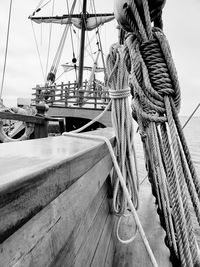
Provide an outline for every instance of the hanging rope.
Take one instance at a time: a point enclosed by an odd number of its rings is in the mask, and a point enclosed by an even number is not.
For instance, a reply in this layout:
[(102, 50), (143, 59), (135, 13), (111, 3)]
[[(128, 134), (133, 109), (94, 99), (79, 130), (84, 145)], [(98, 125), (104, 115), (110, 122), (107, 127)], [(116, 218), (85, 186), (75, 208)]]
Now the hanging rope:
[(12, 4), (12, 0), (10, 0), (9, 15), (8, 22), (7, 31), (6, 46), (5, 54), (4, 63), (3, 69), (2, 80), (1, 86), (0, 97), (0, 101), (2, 98), (3, 89), (4, 85), (4, 81), (6, 68), (7, 56), (8, 50), (9, 40), (10, 26), (11, 20)]
[(161, 5), (157, 19), (154, 12), (148, 6), (147, 0), (140, 1), (127, 1), (124, 3), (120, 2), (121, 8), (116, 11), (120, 24), (131, 33), (126, 34), (124, 53), (127, 68), (130, 74), (130, 85), (132, 89), (133, 101), (132, 100), (133, 115), (139, 125), (140, 132), (143, 142), (147, 168), (152, 185), (154, 194), (156, 195), (159, 211), (162, 216), (168, 239), (168, 243), (171, 250), (180, 262), (182, 266), (199, 266), (200, 262), (199, 259), (197, 243), (194, 234), (188, 202), (188, 190), (199, 222), (199, 206), (198, 199), (200, 190), (200, 186), (179, 121), (177, 113), (180, 111), (180, 90), (176, 70), (172, 58), (168, 43), (161, 29), (156, 27), (152, 28), (150, 21), (156, 19), (155, 24), (162, 28)]
[[(138, 196), (139, 184), (138, 173), (134, 171), (138, 169), (137, 168), (133, 138), (133, 123), (129, 101), (128, 97), (130, 96), (130, 89), (127, 82), (128, 80), (128, 72), (124, 75), (125, 63), (123, 57), (123, 51), (122, 47), (117, 44), (111, 47), (109, 54), (107, 58), (107, 69), (109, 77), (108, 79), (109, 93), (112, 100), (112, 124), (115, 131), (117, 142), (117, 152), (116, 152), (119, 164), (124, 178), (130, 194), (132, 198), (133, 203), (136, 209), (138, 208)], [(114, 185), (113, 208), (117, 214), (122, 214), (126, 211), (127, 207), (125, 197), (120, 187), (119, 179), (116, 176), (113, 181)]]

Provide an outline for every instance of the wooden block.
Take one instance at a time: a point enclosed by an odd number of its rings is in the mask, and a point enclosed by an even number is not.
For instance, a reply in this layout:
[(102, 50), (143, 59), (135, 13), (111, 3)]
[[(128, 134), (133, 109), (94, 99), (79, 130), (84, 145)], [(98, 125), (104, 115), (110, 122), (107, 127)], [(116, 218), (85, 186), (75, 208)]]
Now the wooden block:
[(35, 216), (25, 224), (17, 231), (0, 245), (0, 266), (3, 267), (18, 266), (23, 267), (32, 266), (38, 266), (43, 267), (49, 266), (61, 249), (65, 244), (78, 220), (81, 218), (88, 207), (95, 197), (102, 186), (112, 167), (112, 163), (109, 154), (80, 178), (77, 182), (72, 185)]

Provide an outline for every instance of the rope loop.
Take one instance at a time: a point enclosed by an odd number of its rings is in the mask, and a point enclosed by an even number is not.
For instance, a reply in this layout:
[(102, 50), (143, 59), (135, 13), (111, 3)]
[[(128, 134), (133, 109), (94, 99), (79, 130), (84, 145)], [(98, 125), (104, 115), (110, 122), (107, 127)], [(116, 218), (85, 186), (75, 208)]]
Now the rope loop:
[(128, 86), (128, 88), (117, 90), (109, 90), (109, 95), (111, 99), (119, 99), (126, 98), (130, 96), (131, 92), (130, 88)]

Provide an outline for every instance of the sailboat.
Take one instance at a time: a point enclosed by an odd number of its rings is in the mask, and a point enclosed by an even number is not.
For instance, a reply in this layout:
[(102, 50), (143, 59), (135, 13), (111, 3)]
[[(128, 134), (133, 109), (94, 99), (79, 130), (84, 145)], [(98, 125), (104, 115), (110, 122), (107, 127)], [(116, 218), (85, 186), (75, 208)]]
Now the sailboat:
[[(163, 40), (161, 14), (165, 1), (158, 0), (154, 2), (143, 0), (127, 2), (122, 0), (115, 3), (115, 17), (120, 25), (119, 43), (112, 45), (106, 60), (105, 80), (101, 83), (95, 80), (95, 72), (103, 69), (97, 65), (97, 60), (100, 56), (101, 47), (98, 51), (93, 66), (85, 66), (92, 73), (85, 87), (83, 83), (84, 55), (83, 49), (85, 29), (94, 27), (92, 22), (99, 23), (105, 22), (106, 14), (91, 15), (86, 12), (87, 1), (83, 0), (82, 10), (81, 14), (73, 14), (74, 2), (69, 15), (46, 17), (35, 17), (41, 8), (36, 9), (30, 19), (36, 22), (52, 22), (66, 24), (66, 29), (73, 23), (82, 30), (80, 62), (74, 56), (71, 64), (64, 64), (65, 72), (72, 68), (78, 71), (78, 80), (67, 85), (56, 85), (57, 63), (53, 65), (45, 80), (44, 86), (36, 86), (34, 100), (40, 112), (39, 116), (20, 115), (22, 120), (28, 121), (30, 127), (35, 124), (35, 131), (38, 135), (36, 139), (19, 142), (9, 142), (0, 145), (0, 212), (0, 267), (9, 266), (100, 266), (114, 267), (129, 266), (199, 266), (199, 252), (192, 225), (187, 200), (189, 194), (199, 221), (199, 184), (181, 129), (177, 115), (180, 103), (180, 97), (176, 77), (170, 57), (169, 47), (164, 50), (168, 56), (166, 61), (161, 56)], [(102, 117), (107, 112), (112, 113), (112, 127), (106, 127), (88, 131), (88, 125), (77, 130), (77, 124), (59, 136), (47, 137), (47, 122), (55, 117), (67, 117), (66, 124), (69, 119), (70, 108), (75, 113), (71, 118), (95, 115), (97, 110)], [(138, 123), (141, 141), (136, 149), (134, 142), (132, 114)], [(167, 79), (167, 87), (160, 85), (160, 76)], [(148, 50), (149, 45), (158, 58), (158, 69), (156, 60)], [(108, 20), (113, 19), (113, 13), (108, 13)], [(157, 73), (159, 69), (165, 69), (163, 74)], [(48, 103), (50, 112), (46, 116), (47, 108)], [(132, 97), (132, 111), (129, 105)], [(95, 105), (92, 109), (86, 105)], [(173, 97), (167, 97), (171, 92)], [(168, 63), (172, 69), (168, 70)], [(83, 23), (86, 19), (89, 24)], [(99, 89), (95, 90), (98, 83)], [(57, 113), (53, 114), (53, 108)], [(109, 97), (105, 96), (108, 91)], [(165, 105), (169, 108), (164, 110)]]
[[(46, 120), (52, 123), (49, 128), (50, 133), (55, 125), (57, 132), (63, 131), (64, 127), (68, 131), (81, 126), (96, 116), (104, 110), (108, 103), (109, 99), (106, 83), (106, 78), (105, 57), (100, 36), (100, 29), (104, 24), (114, 20), (114, 13), (88, 14), (85, 2), (83, 5), (81, 12), (77, 14), (73, 14), (76, 9), (76, 1), (72, 1), (71, 10), (69, 10), (69, 3), (67, 3), (69, 15), (46, 17), (37, 17), (38, 12), (43, 12), (42, 3), (35, 10), (29, 18), (33, 26), (33, 22), (36, 22), (37, 24), (50, 23), (50, 31), (48, 41), (48, 52), (46, 66), (46, 74), (43, 68), (44, 81), (42, 85), (37, 85), (33, 90), (32, 107), (35, 106), (37, 110), (37, 114), (41, 117), (46, 110)], [(25, 122), (15, 123), (13, 127), (12, 134), (7, 137), (3, 129), (3, 124), (1, 125), (0, 138), (2, 142), (6, 142), (19, 140), (23, 140), (27, 138), (39, 138), (47, 136), (41, 133), (36, 134), (37, 130), (33, 132), (27, 129), (26, 118), (24, 117)], [(64, 25), (64, 29), (55, 54), (52, 64), (47, 72), (51, 42), (50, 37), (52, 34), (52, 24), (57, 24)], [(60, 83), (56, 82), (59, 78), (58, 70), (61, 57), (64, 48), (66, 49), (65, 43), (69, 41), (70, 37), (72, 45), (71, 59), (71, 64), (68, 63), (62, 64), (63, 71), (62, 74), (70, 76), (72, 81), (60, 80)], [(111, 125), (108, 112), (107, 118), (102, 121), (96, 122), (88, 129), (94, 129)], [(36, 111), (27, 113), (21, 109), (2, 109), (7, 112), (18, 113), (25, 115), (32, 115)], [(85, 66), (84, 60), (87, 52), (92, 59), (92, 66)], [(89, 31), (93, 31), (92, 38), (96, 39), (95, 50), (91, 51), (92, 42), (89, 35)], [(78, 41), (77, 48), (73, 38), (79, 36), (76, 29), (80, 32), (80, 39)], [(60, 117), (63, 120), (61, 129), (55, 119)], [(23, 130), (20, 138), (18, 135), (20, 131), (18, 125), (19, 123)], [(38, 46), (34, 28), (33, 31), (37, 48)], [(95, 5), (91, 3), (93, 12), (95, 10)], [(102, 62), (102, 66), (98, 66), (100, 58)], [(7, 117), (7, 114), (1, 114), (1, 117)], [(100, 72), (101, 80), (97, 79)], [(88, 78), (84, 75), (89, 73)], [(47, 104), (44, 108), (40, 106)], [(90, 112), (92, 107), (94, 113)], [(60, 123), (61, 119), (56, 119)], [(20, 121), (23, 118), (19, 116)], [(22, 133), (25, 129), (25, 135)], [(38, 52), (40, 61), (40, 53)], [(49, 132), (46, 129), (46, 134)], [(87, 50), (90, 50), (89, 54)], [(31, 123), (29, 120), (27, 123)]]
[[(100, 26), (113, 20), (114, 20), (114, 13), (97, 13), (91, 14), (87, 12), (87, 1), (83, 2), (82, 11), (78, 14), (74, 14), (75, 5), (76, 1), (73, 1), (69, 15), (46, 17), (42, 16), (40, 17), (36, 16), (37, 9), (29, 19), (37, 24), (46, 23), (65, 25), (61, 40), (59, 44), (58, 49), (54, 58), (53, 63), (47, 76), (45, 85), (42, 87), (36, 86), (34, 95), (36, 96), (33, 101), (37, 104), (41, 101), (45, 101), (50, 107), (49, 114), (52, 116), (65, 116), (67, 130), (80, 127), (87, 120), (91, 119), (90, 114), (90, 108), (94, 109), (97, 114), (103, 110), (109, 101), (109, 98), (106, 83), (107, 76), (105, 62), (104, 54), (102, 46), (102, 41), (100, 37)], [(73, 70), (76, 75), (73, 82), (55, 84), (56, 75), (58, 67), (59, 60), (61, 56), (67, 36), (75, 27), (81, 30), (81, 34), (79, 47), (78, 58), (75, 54), (75, 50), (73, 47), (72, 60), (71, 64), (68, 63), (62, 64), (65, 74)], [(96, 30), (96, 40), (97, 50), (94, 54), (95, 56), (92, 66), (86, 66), (84, 60), (86, 51), (85, 47), (91, 46), (88, 32)], [(103, 80), (96, 79), (97, 73), (102, 73)], [(86, 71), (90, 73), (88, 79), (84, 80), (84, 75)], [(99, 61), (100, 57), (102, 62), (102, 67), (99, 67)], [(57, 106), (61, 110), (63, 107), (63, 111), (57, 111)], [(86, 38), (89, 38), (88, 42), (86, 42)], [(76, 110), (80, 107), (79, 111)]]

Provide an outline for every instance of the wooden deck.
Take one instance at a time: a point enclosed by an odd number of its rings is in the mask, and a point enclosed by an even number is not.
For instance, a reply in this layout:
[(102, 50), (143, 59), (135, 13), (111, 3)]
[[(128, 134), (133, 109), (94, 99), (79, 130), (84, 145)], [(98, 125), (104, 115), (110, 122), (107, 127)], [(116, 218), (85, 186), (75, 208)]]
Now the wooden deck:
[[(125, 246), (117, 243), (113, 232), (116, 219), (109, 211), (108, 190), (108, 176), (112, 167), (112, 162), (106, 146), (103, 142), (75, 137), (61, 136), (4, 144), (0, 144), (0, 201), (0, 267), (25, 266), (52, 266), (100, 266), (151, 266), (148, 256), (139, 236), (132, 244)], [(151, 193), (150, 186), (146, 180), (141, 186), (140, 198), (141, 198), (139, 214), (145, 231), (159, 266), (170, 266), (168, 249), (164, 246), (164, 232), (160, 225), (156, 211), (155, 200)], [(106, 128), (89, 133), (92, 134), (104, 135), (114, 142), (114, 135), (112, 129)], [(140, 168), (144, 170), (143, 162), (139, 150)], [(143, 170), (141, 174), (143, 179), (145, 174)]]

